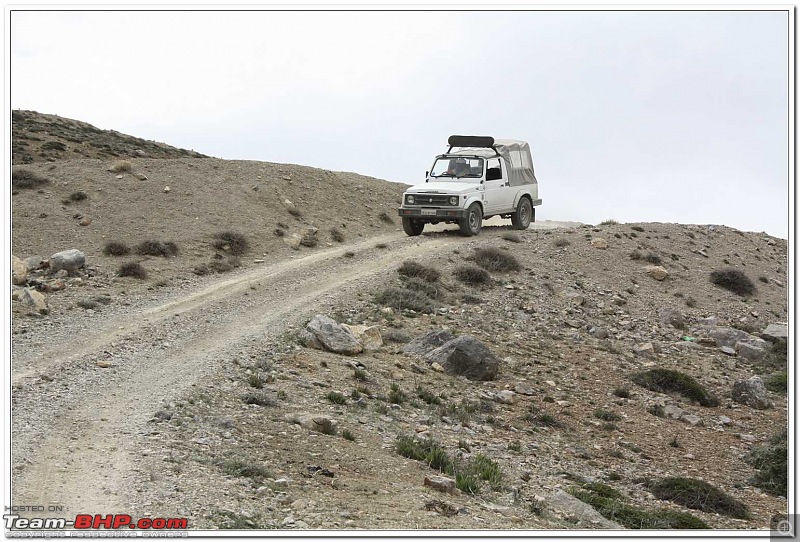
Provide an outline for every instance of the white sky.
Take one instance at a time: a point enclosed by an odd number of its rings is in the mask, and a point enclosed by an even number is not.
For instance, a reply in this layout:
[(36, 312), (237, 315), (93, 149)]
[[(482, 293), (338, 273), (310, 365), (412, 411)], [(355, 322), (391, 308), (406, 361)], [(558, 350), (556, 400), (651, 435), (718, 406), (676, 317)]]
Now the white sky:
[(538, 220), (573, 220), (596, 224), (604, 220), (718, 224), (789, 237), (789, 12), (785, 11), (601, 11), (225, 12), (71, 12), (11, 11), (10, 107), (55, 114), (222, 158), (292, 163), (355, 172), (409, 184), (418, 183), (451, 134), (489, 135), (530, 142), (543, 205), (536, 210)]

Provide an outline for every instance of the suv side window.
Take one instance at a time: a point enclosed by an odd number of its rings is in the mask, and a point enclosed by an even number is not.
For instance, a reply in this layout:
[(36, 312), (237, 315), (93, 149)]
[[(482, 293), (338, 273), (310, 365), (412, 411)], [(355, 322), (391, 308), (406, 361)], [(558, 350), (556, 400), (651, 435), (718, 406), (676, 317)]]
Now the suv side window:
[(502, 172), (499, 158), (488, 159), (487, 166), (487, 173), (486, 180), (489, 181), (494, 180), (498, 180), (502, 179)]

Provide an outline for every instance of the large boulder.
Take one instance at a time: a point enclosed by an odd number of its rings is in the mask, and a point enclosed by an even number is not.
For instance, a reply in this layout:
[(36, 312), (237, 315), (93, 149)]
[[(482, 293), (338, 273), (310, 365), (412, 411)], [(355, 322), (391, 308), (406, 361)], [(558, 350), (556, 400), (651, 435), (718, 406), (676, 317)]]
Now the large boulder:
[(766, 409), (772, 406), (766, 389), (761, 378), (756, 375), (747, 380), (735, 381), (732, 393), (732, 399), (736, 402), (741, 403), (756, 409)]
[(318, 314), (307, 324), (306, 328), (328, 351), (346, 355), (355, 355), (363, 351), (363, 347), (356, 337), (331, 318)]
[(79, 269), (85, 266), (85, 254), (77, 249), (70, 249), (70, 250), (59, 252), (49, 257), (49, 267), (50, 273), (55, 273), (61, 270), (66, 270), (71, 276)]
[(446, 374), (453, 376), (464, 376), (471, 380), (495, 380), (499, 367), (499, 360), (483, 343), (471, 336), (465, 335), (452, 340), (433, 350), (424, 356), (426, 361), (431, 364), (436, 363), (442, 366)]
[(22, 285), (26, 284), (28, 277), (28, 273), (29, 269), (25, 262), (16, 256), (12, 255), (12, 285)]
[(404, 347), (403, 352), (411, 354), (415, 354), (423, 356), (429, 352), (456, 338), (451, 334), (444, 330), (433, 330), (420, 337), (415, 338)]

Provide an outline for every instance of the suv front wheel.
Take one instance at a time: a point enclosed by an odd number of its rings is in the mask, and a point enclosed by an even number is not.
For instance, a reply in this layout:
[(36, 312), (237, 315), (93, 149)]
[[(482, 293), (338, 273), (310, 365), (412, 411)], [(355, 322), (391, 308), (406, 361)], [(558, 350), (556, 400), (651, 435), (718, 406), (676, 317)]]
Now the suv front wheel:
[(404, 232), (409, 236), (416, 236), (420, 235), (423, 231), (425, 223), (408, 217), (402, 217), (402, 223)]
[(471, 236), (478, 235), (481, 229), (483, 217), (481, 208), (479, 203), (473, 203), (468, 209), (465, 217), (459, 220), (460, 233), (464, 236)]

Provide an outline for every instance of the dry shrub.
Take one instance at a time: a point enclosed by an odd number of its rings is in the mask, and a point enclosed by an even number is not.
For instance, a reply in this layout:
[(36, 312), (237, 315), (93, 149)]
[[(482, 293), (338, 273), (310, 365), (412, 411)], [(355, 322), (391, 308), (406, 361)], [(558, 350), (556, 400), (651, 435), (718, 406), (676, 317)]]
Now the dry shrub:
[(136, 245), (136, 253), (141, 255), (160, 256), (166, 257), (178, 255), (179, 250), (177, 244), (173, 242), (163, 242), (156, 240), (146, 240)]
[(237, 232), (229, 230), (215, 234), (215, 241), (213, 245), (216, 249), (224, 251), (236, 256), (245, 254), (250, 249), (248, 239), (244, 235)]
[(515, 257), (507, 252), (496, 248), (491, 247), (489, 248), (477, 249), (471, 259), (481, 267), (489, 271), (507, 272), (512, 271), (520, 271), (521, 265)]
[(131, 162), (127, 160), (117, 160), (110, 166), (109, 171), (117, 173), (128, 172), (132, 171), (132, 167), (133, 167)]
[(756, 291), (755, 284), (741, 271), (736, 269), (730, 268), (729, 269), (713, 271), (710, 276), (711, 283), (726, 289), (742, 297), (752, 296)]
[(50, 183), (49, 179), (34, 172), (27, 169), (20, 168), (18, 169), (14, 169), (12, 173), (12, 188), (19, 189), (33, 189)]
[(410, 278), (417, 278), (429, 282), (434, 282), (438, 280), (440, 276), (440, 272), (434, 268), (425, 266), (413, 260), (406, 260), (401, 265), (398, 271), (399, 274)]
[(129, 262), (121, 265), (118, 271), (118, 275), (122, 277), (131, 277), (139, 279), (147, 279), (147, 273), (140, 263), (133, 262)]
[(130, 253), (130, 247), (126, 244), (122, 242), (114, 241), (110, 241), (105, 244), (103, 250), (103, 254), (109, 256), (122, 256), (126, 255)]

